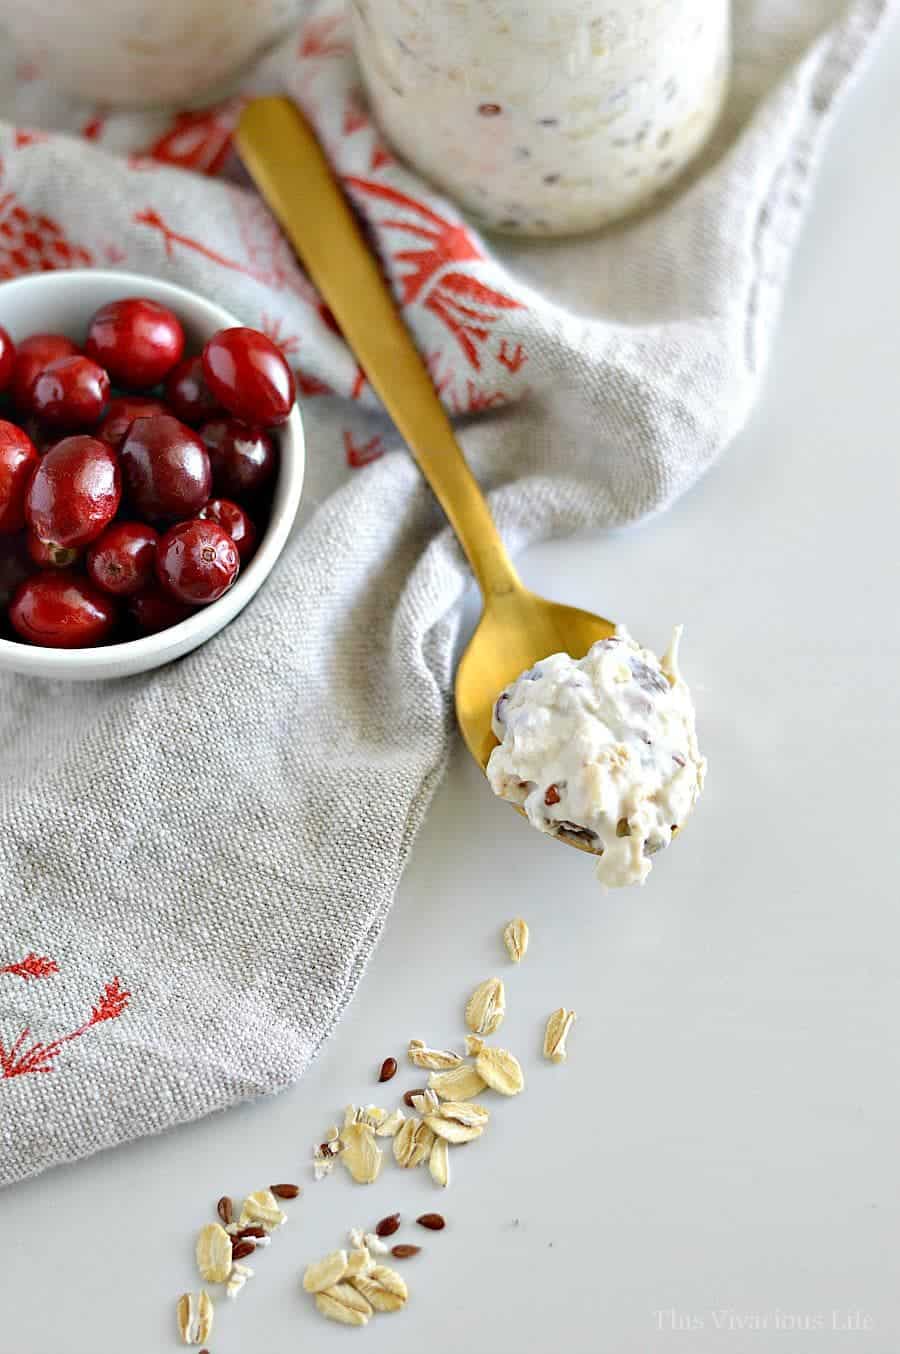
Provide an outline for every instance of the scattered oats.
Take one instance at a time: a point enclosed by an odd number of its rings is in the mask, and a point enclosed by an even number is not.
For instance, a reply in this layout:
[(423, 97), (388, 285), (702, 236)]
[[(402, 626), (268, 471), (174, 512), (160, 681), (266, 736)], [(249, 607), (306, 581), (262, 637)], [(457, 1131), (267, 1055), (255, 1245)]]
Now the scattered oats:
[(361, 1250), (366, 1250), (373, 1254), (389, 1254), (389, 1247), (374, 1233), (364, 1233), (361, 1228), (350, 1229), (349, 1236), (350, 1244), (354, 1253)]
[(249, 1278), (253, 1277), (254, 1272), (250, 1267), (239, 1262), (235, 1262), (232, 1267), (232, 1271), (225, 1288), (227, 1297), (234, 1300), (242, 1289)]
[(367, 1300), (348, 1283), (340, 1283), (328, 1290), (316, 1293), (315, 1298), (317, 1308), (326, 1317), (337, 1322), (353, 1326), (365, 1326), (372, 1314), (372, 1308)]
[(342, 1151), (339, 1159), (357, 1183), (366, 1184), (373, 1183), (378, 1177), (383, 1161), (383, 1152), (376, 1144), (374, 1129), (368, 1120), (360, 1120), (343, 1128), (341, 1132)]
[(244, 1200), (239, 1220), (240, 1228), (256, 1224), (261, 1225), (268, 1233), (287, 1222), (287, 1216), (280, 1208), (276, 1198), (268, 1188), (253, 1193)]
[(490, 978), (477, 987), (466, 1005), (465, 1018), (468, 1028), (474, 1033), (482, 1035), (492, 1035), (499, 1027), (505, 1015), (505, 989), (502, 980), (498, 978)]
[(425, 1122), (435, 1135), (453, 1144), (458, 1144), (470, 1141), (481, 1136), (489, 1119), (489, 1112), (481, 1106), (472, 1103), (452, 1102), (443, 1102), (437, 1114), (428, 1116)]
[(361, 1275), (353, 1280), (353, 1285), (374, 1309), (380, 1312), (392, 1312), (401, 1310), (406, 1304), (408, 1297), (407, 1286), (401, 1276), (387, 1266), (375, 1266), (369, 1275)]
[(435, 1135), (425, 1122), (410, 1119), (406, 1121), (393, 1141), (393, 1151), (396, 1162), (402, 1168), (416, 1168), (429, 1157)]
[(434, 1049), (426, 1046), (422, 1040), (410, 1040), (408, 1048), (409, 1059), (418, 1067), (430, 1071), (451, 1069), (459, 1066), (463, 1060), (461, 1056), (451, 1051)]
[[(366, 1245), (352, 1249), (348, 1257), (344, 1278), (349, 1280), (358, 1276), (370, 1273), (375, 1264)], [(383, 1251), (388, 1252), (386, 1245)]]
[(314, 1177), (317, 1181), (332, 1173), (335, 1163), (342, 1149), (337, 1125), (332, 1125), (326, 1130), (325, 1139), (313, 1147), (313, 1163)]
[(566, 1040), (573, 1024), (577, 1018), (575, 1011), (562, 1007), (554, 1011), (548, 1019), (545, 1032), (543, 1048), (544, 1057), (556, 1063), (560, 1063), (566, 1060), (567, 1056)]
[(349, 1232), (349, 1240), (354, 1252), (365, 1249), (374, 1254), (387, 1254), (389, 1249), (375, 1233), (364, 1234), (363, 1229), (355, 1228)]
[(481, 1051), (484, 1046), (484, 1041), (479, 1035), (473, 1034), (467, 1034), (465, 1041), (466, 1052), (470, 1056), (477, 1056)]
[(185, 1293), (179, 1298), (177, 1306), (177, 1318), (179, 1332), (184, 1344), (205, 1344), (208, 1340), (212, 1329), (214, 1314), (213, 1304), (205, 1290), (198, 1293)]
[(348, 1257), (346, 1251), (342, 1249), (333, 1252), (319, 1261), (311, 1263), (306, 1269), (303, 1278), (303, 1287), (307, 1292), (314, 1293), (330, 1288), (341, 1280), (348, 1271)]
[[(485, 1088), (486, 1082), (473, 1065), (464, 1064), (458, 1068), (449, 1071), (432, 1073), (429, 1078), (429, 1088), (443, 1100), (463, 1101), (473, 1098), (481, 1093)], [(434, 1109), (429, 1109), (427, 1113), (432, 1113)]]
[(529, 940), (529, 927), (523, 918), (517, 917), (508, 923), (504, 930), (503, 937), (506, 948), (513, 963), (518, 964), (524, 957), (527, 951)]
[(345, 1110), (344, 1123), (344, 1128), (359, 1124), (363, 1124), (375, 1130), (384, 1123), (388, 1116), (386, 1110), (375, 1105), (363, 1106), (348, 1105)]
[(521, 1066), (513, 1054), (502, 1048), (484, 1047), (477, 1057), (476, 1069), (479, 1079), (493, 1090), (503, 1095), (512, 1096), (521, 1092), (524, 1087), (524, 1076)]
[(228, 1279), (232, 1265), (232, 1243), (228, 1232), (218, 1223), (211, 1223), (204, 1226), (199, 1232), (195, 1249), (197, 1265), (201, 1276), (205, 1281), (213, 1283), (223, 1283)]
[(429, 1169), (431, 1177), (435, 1184), (441, 1187), (448, 1187), (450, 1175), (449, 1160), (449, 1146), (447, 1141), (440, 1137), (435, 1137), (429, 1159)]
[(332, 1173), (336, 1159), (338, 1154), (314, 1155), (313, 1162), (314, 1180), (319, 1181)]
[(414, 1108), (424, 1115), (437, 1112), (440, 1103), (438, 1095), (434, 1089), (429, 1088), (412, 1096), (412, 1103)]
[(376, 1136), (381, 1137), (391, 1137), (395, 1136), (405, 1121), (406, 1117), (401, 1109), (396, 1109), (385, 1118), (375, 1130)]

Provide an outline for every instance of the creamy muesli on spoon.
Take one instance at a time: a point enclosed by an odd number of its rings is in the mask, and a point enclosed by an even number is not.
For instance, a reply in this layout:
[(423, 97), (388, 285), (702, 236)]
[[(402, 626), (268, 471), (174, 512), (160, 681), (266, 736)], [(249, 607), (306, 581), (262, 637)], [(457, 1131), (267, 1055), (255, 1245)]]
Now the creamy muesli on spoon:
[(662, 660), (636, 643), (624, 629), (595, 643), (581, 660), (560, 652), (541, 660), (502, 691), (494, 706), (493, 730), (499, 742), (487, 762), (487, 776), (494, 793), (521, 808), (533, 826), (544, 833), (574, 837), (599, 855), (597, 877), (609, 887), (643, 882), (651, 868), (650, 854), (668, 845), (693, 808), (703, 786), (706, 764), (698, 749), (693, 701), (678, 668), (679, 626)]

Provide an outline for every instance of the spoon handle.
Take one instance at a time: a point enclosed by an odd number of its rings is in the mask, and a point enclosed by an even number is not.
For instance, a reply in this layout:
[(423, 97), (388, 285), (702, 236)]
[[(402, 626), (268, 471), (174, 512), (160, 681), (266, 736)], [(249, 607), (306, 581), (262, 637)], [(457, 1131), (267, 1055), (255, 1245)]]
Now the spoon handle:
[(311, 128), (295, 105), (283, 96), (254, 99), (243, 112), (236, 135), (239, 154), (337, 320), (345, 336), (441, 504), (467, 556), (485, 599), (517, 592), (522, 586), (506, 551), (476, 479), (469, 468), (422, 359), (381, 274), (377, 259), (365, 240)]

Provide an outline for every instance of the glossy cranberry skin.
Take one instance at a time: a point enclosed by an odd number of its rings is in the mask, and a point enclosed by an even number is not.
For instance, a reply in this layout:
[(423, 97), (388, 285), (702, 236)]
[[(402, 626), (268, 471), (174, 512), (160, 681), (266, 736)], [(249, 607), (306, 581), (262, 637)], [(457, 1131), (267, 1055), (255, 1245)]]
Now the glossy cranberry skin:
[(124, 396), (113, 399), (108, 406), (106, 414), (95, 435), (116, 450), (120, 448), (134, 420), (140, 417), (150, 417), (166, 413), (166, 407), (161, 401), (149, 398)]
[(0, 535), (20, 531), (25, 526), (25, 502), (31, 479), (40, 461), (40, 454), (32, 441), (21, 428), (5, 420), (0, 420)]
[(194, 608), (184, 604), (163, 590), (159, 584), (155, 581), (128, 599), (128, 612), (138, 627), (144, 634), (152, 634), (171, 627), (181, 622), (193, 613)]
[(78, 561), (79, 551), (72, 547), (63, 547), (50, 542), (43, 541), (35, 535), (33, 531), (29, 530), (26, 536), (26, 542), (27, 552), (32, 562), (40, 568), (61, 569), (71, 568)]
[(293, 375), (281, 352), (268, 337), (250, 328), (238, 327), (220, 331), (208, 341), (203, 351), (203, 371), (209, 390), (222, 407), (246, 423), (268, 426), (281, 424), (287, 419), (293, 406), (295, 393)]
[(157, 575), (163, 588), (181, 602), (193, 605), (204, 605), (214, 602), (232, 587), (239, 571), (240, 559), (235, 543), (223, 528), (214, 522), (195, 519), (175, 524), (162, 538), (157, 549)]
[(218, 404), (208, 389), (203, 376), (202, 356), (184, 357), (166, 379), (164, 387), (165, 400), (172, 412), (184, 422), (190, 425), (198, 425), (220, 412)]
[(0, 393), (7, 389), (12, 379), (16, 353), (15, 347), (9, 333), (0, 325)]
[(116, 514), (121, 496), (121, 477), (117, 458), (108, 445), (92, 437), (81, 435), (63, 439), (46, 453), (31, 480), (26, 499), (26, 520), (40, 539), (61, 546), (79, 547), (96, 539)]
[(23, 533), (0, 537), (0, 619), (14, 593), (20, 584), (34, 572), (34, 566), (28, 555), (25, 537)]
[(84, 579), (67, 571), (38, 573), (21, 584), (13, 597), (9, 610), (10, 623), (18, 635), (32, 644), (56, 648), (81, 648), (98, 644), (108, 635), (116, 620), (115, 602)]
[(73, 431), (92, 427), (101, 417), (109, 396), (110, 380), (105, 370), (89, 358), (79, 355), (74, 355), (52, 362), (38, 374), (31, 389), (30, 403), (35, 415), (44, 423), (53, 428)]
[(145, 389), (162, 382), (182, 356), (185, 339), (180, 321), (171, 310), (147, 298), (129, 298), (109, 303), (98, 310), (91, 321), (85, 346), (87, 355), (106, 368), (113, 383), (132, 389)]
[(138, 515), (150, 521), (164, 521), (194, 516), (210, 496), (211, 478), (210, 460), (204, 444), (196, 433), (171, 415), (136, 419), (132, 424), (120, 451), (128, 500)]
[(156, 551), (159, 535), (153, 528), (144, 523), (123, 521), (112, 523), (88, 549), (86, 560), (87, 573), (93, 583), (104, 591), (115, 596), (129, 596), (140, 591), (154, 580)]
[(219, 418), (206, 422), (199, 431), (209, 453), (214, 485), (219, 493), (235, 498), (241, 498), (262, 488), (272, 476), (276, 463), (276, 452), (271, 438), (262, 428), (249, 426), (234, 418)]
[(57, 334), (34, 334), (21, 341), (17, 346), (10, 390), (16, 407), (22, 413), (35, 413), (31, 403), (31, 391), (37, 377), (45, 367), (58, 360), (78, 353), (77, 345), (65, 336)]
[(248, 515), (238, 504), (223, 498), (213, 498), (208, 501), (197, 516), (201, 519), (215, 522), (225, 530), (235, 544), (242, 564), (247, 561), (255, 549), (257, 533), (254, 524)]

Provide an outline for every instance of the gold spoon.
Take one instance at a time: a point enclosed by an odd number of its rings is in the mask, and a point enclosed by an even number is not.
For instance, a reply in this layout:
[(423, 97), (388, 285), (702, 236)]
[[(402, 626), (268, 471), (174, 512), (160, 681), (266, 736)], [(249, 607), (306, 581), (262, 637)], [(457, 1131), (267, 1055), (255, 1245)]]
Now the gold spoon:
[[(483, 599), (483, 614), (457, 670), (455, 689), (457, 718), (468, 748), (483, 770), (497, 741), (491, 727), (493, 706), (502, 689), (541, 659), (558, 651), (582, 658), (594, 642), (614, 634), (615, 623), (587, 612), (546, 600), (525, 588), (513, 567), (477, 481), (468, 466), (421, 357), (314, 134), (296, 106), (284, 97), (265, 97), (248, 104), (235, 135), (240, 156), (293, 245), (442, 506), (474, 571)], [(565, 834), (562, 840), (588, 851), (585, 841)]]

